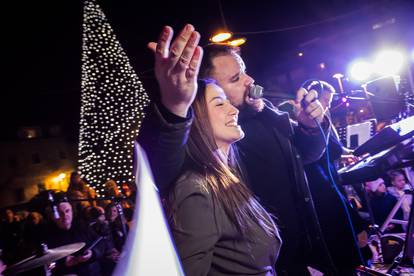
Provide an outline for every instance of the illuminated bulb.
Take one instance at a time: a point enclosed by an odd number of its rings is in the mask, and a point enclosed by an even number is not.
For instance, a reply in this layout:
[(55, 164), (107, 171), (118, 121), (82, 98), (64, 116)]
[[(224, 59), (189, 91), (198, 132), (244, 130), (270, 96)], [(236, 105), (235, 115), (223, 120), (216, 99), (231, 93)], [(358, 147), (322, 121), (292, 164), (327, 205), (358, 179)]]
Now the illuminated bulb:
[(229, 32), (220, 32), (214, 35), (214, 36), (210, 38), (210, 41), (214, 43), (219, 43), (227, 40), (231, 38), (232, 36), (233, 35)]
[(237, 38), (239, 39), (235, 39), (228, 42), (228, 45), (232, 46), (237, 47), (245, 43), (246, 42), (246, 38)]

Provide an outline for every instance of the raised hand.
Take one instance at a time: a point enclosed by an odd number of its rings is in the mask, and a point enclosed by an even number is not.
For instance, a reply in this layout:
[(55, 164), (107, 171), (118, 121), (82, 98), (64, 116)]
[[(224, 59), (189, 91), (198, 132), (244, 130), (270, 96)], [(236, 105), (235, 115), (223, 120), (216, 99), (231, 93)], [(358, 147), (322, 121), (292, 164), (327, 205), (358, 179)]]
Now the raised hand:
[(191, 24), (187, 24), (181, 31), (171, 44), (173, 36), (173, 29), (168, 26), (164, 27), (160, 35), (158, 42), (149, 42), (148, 47), (154, 52), (155, 58), (155, 74), (160, 87), (161, 97), (162, 104), (173, 113), (182, 117), (186, 117), (188, 110), (192, 103), (195, 97), (197, 89), (197, 81), (198, 73), (202, 58), (203, 53), (202, 48), (198, 46), (200, 35)]
[(300, 88), (297, 92), (296, 99), (293, 103), (295, 110), (297, 121), (308, 127), (317, 127), (316, 121), (320, 123), (323, 121), (324, 113), (324, 109), (318, 99), (318, 94), (314, 89), (308, 92), (305, 88)]

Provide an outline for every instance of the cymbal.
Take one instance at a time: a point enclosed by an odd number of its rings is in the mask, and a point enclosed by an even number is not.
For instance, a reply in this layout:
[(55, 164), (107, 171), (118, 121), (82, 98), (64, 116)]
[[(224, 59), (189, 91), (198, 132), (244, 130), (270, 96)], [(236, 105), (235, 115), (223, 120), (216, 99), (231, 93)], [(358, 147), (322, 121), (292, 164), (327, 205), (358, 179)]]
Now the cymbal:
[(34, 268), (49, 264), (67, 256), (71, 255), (71, 254), (76, 252), (85, 246), (86, 243), (80, 242), (57, 247), (52, 249), (48, 249), (44, 254), (40, 255), (34, 255), (15, 264), (9, 267), (4, 271), (6, 275), (11, 275), (19, 273), (30, 270)]

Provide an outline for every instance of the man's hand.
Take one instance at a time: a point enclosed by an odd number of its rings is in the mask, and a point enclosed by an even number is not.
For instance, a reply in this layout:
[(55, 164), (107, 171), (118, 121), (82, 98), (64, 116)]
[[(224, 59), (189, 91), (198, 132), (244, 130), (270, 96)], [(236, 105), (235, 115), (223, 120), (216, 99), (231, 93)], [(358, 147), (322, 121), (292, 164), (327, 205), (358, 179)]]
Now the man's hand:
[(65, 264), (67, 267), (71, 267), (87, 261), (92, 257), (92, 251), (90, 250), (86, 250), (83, 255), (79, 256), (75, 256), (71, 255), (65, 258)]
[(264, 103), (263, 99), (254, 99), (250, 97), (247, 94), (245, 101), (251, 108), (258, 112), (260, 112), (262, 111), (264, 107)]
[(113, 248), (112, 247), (111, 251), (110, 251), (108, 256), (112, 261), (117, 262), (118, 262), (118, 261), (120, 257), (120, 253), (117, 249)]
[(367, 232), (364, 230), (358, 234), (357, 235), (358, 247), (361, 248), (362, 248), (368, 245), (369, 241)]
[(302, 124), (308, 127), (317, 127), (315, 120), (320, 123), (323, 121), (324, 114), (324, 110), (321, 104), (318, 99), (318, 94), (314, 89), (308, 92), (305, 88), (300, 88), (297, 92), (296, 99), (293, 103), (296, 116), (297, 120)]
[(194, 100), (197, 89), (197, 77), (203, 54), (202, 48), (198, 45), (200, 37), (199, 33), (195, 31), (193, 25), (187, 24), (184, 28), (171, 44), (174, 30), (168, 26), (164, 27), (157, 43), (151, 41), (147, 46), (154, 52), (155, 58), (155, 75), (160, 86), (161, 98), (162, 103), (168, 110), (177, 115), (182, 117), (186, 117), (189, 108)]

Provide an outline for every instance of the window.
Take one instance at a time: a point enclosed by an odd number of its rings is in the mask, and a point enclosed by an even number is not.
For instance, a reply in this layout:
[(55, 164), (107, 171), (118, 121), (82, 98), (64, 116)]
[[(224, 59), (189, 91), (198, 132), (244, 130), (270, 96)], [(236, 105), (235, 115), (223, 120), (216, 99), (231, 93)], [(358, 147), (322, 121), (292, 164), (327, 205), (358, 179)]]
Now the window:
[(18, 132), (18, 137), (22, 139), (31, 139), (40, 138), (41, 136), (41, 131), (40, 127), (21, 127)]

